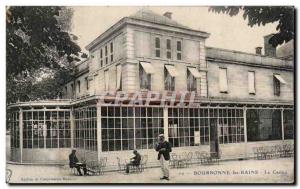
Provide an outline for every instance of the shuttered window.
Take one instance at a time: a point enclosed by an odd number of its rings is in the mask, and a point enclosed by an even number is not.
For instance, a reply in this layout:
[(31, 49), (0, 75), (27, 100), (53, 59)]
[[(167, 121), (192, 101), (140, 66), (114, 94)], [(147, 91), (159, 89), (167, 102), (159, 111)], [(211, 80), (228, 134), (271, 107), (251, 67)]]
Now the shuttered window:
[(105, 70), (104, 73), (105, 87), (105, 91), (108, 91), (109, 89), (109, 77), (108, 70)]
[(122, 67), (120, 64), (116, 66), (116, 70), (117, 74), (116, 72), (117, 79), (116, 88), (117, 90), (121, 90), (123, 88), (121, 87), (122, 81), (121, 82), (122, 74)]
[(222, 93), (226, 93), (228, 92), (228, 88), (227, 73), (227, 68), (219, 68), (219, 84), (220, 92)]
[(249, 94), (255, 94), (256, 90), (255, 89), (255, 72), (251, 71), (249, 71), (248, 74), (248, 88)]

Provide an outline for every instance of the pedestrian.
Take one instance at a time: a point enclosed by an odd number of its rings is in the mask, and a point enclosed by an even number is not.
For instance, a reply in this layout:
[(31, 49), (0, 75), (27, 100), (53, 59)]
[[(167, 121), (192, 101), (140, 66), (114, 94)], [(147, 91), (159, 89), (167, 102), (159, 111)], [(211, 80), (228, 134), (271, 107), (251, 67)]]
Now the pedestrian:
[(84, 172), (84, 175), (87, 175), (87, 171), (86, 164), (84, 163), (80, 163), (76, 155), (76, 150), (73, 149), (70, 155), (69, 156), (69, 164), (70, 168), (74, 168), (75, 167), (80, 176), (82, 176), (81, 169), (82, 168)]
[(138, 150), (134, 150), (133, 153), (135, 156), (130, 159), (131, 160), (130, 163), (129, 162), (126, 166), (126, 173), (129, 173), (130, 169), (130, 166), (134, 166), (138, 167), (140, 164), (141, 159), (141, 155), (136, 151)]
[(160, 164), (162, 172), (162, 177), (160, 178), (161, 180), (166, 179), (164, 180), (169, 180), (169, 168), (170, 152), (172, 152), (171, 145), (167, 140), (166, 142), (164, 135), (162, 134), (161, 133), (158, 137), (158, 142), (155, 147), (155, 149), (158, 153), (158, 159), (160, 162)]

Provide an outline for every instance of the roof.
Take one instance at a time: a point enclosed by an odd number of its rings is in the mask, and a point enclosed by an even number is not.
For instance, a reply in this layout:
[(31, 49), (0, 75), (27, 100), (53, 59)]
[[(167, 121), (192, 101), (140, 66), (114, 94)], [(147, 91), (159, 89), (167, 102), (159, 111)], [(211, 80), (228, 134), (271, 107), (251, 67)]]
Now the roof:
[(148, 9), (142, 9), (140, 10), (134, 14), (128, 17), (130, 18), (137, 19), (145, 21), (154, 23), (167, 25), (181, 28), (193, 30), (192, 28), (185, 26), (165, 16), (157, 14), (152, 11)]
[(152, 11), (148, 9), (142, 9), (130, 16), (122, 18), (122, 19), (109, 28), (99, 36), (86, 46), (86, 49), (90, 49), (100, 42), (102, 40), (110, 35), (113, 31), (117, 30), (123, 26), (126, 23), (133, 24), (131, 23), (138, 24), (143, 24), (138, 22), (139, 21), (155, 24), (173, 27), (173, 29), (179, 31), (177, 32), (182, 32), (187, 33), (191, 35), (195, 35), (200, 36), (205, 38), (209, 37), (210, 34), (206, 32), (190, 28), (179, 23), (174, 20), (162, 15), (155, 13)]
[(292, 57), (290, 58), (292, 58), (294, 54), (294, 40), (290, 40), (290, 41), (286, 43), (277, 49), (276, 55), (279, 57), (284, 58)]
[(278, 57), (273, 57), (261, 55), (232, 50), (218, 48), (212, 47), (206, 47), (206, 59), (225, 63), (226, 62), (235, 62), (235, 63), (252, 65), (261, 66), (265, 66), (274, 68), (276, 67), (281, 68), (292, 69), (293, 67), (293, 62), (288, 60), (283, 59)]

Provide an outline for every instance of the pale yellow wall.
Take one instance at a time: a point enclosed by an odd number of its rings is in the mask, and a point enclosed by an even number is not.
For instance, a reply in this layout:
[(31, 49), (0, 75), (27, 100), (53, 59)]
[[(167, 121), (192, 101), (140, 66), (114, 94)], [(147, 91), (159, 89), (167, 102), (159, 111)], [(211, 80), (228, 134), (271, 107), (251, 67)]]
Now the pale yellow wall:
[[(275, 69), (264, 68), (249, 66), (234, 64), (223, 63), (219, 63), (208, 61), (208, 91), (209, 97), (216, 97), (242, 99), (253, 99), (257, 100), (261, 99), (266, 100), (293, 100), (294, 89), (293, 88), (293, 72)], [(220, 93), (219, 90), (219, 67), (227, 67), (228, 90), (228, 94)], [(280, 96), (274, 96), (273, 83), (273, 74), (275, 73), (280, 74), (287, 83), (286, 85), (281, 84), (281, 89)], [(248, 71), (255, 71), (255, 81), (256, 95), (250, 95), (248, 91)]]
[[(200, 64), (200, 58), (202, 60), (205, 55), (204, 43), (204, 39), (197, 38), (192, 36), (189, 36), (181, 34), (174, 34), (174, 32), (166, 32), (161, 30), (147, 29), (142, 28), (134, 27), (134, 36), (135, 56), (139, 58), (152, 58), (164, 60), (168, 60), (166, 57), (166, 40), (171, 39), (172, 58), (170, 59), (171, 61), (188, 62), (194, 64)], [(159, 37), (161, 42), (161, 57), (159, 58), (155, 57), (155, 37)], [(176, 44), (177, 40), (182, 41), (182, 60), (177, 60), (176, 55)]]
[[(113, 34), (107, 39), (106, 39), (99, 44), (90, 51), (90, 56), (92, 60), (90, 64), (90, 72), (93, 73), (99, 69), (108, 67), (108, 66), (117, 62), (125, 58), (124, 43), (124, 32), (122, 31), (120, 31)], [(105, 47), (107, 44), (108, 52), (108, 62), (105, 66)], [(111, 61), (110, 56), (111, 55), (110, 50), (110, 43), (113, 42), (113, 61)], [(101, 68), (100, 59), (100, 49), (102, 49), (103, 53), (103, 65)]]

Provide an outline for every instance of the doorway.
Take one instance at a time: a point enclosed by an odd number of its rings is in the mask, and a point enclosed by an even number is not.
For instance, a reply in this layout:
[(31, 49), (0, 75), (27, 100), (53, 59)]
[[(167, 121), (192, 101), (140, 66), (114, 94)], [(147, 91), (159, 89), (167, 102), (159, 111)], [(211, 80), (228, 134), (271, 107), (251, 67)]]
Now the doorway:
[(258, 111), (253, 109), (248, 109), (247, 112), (246, 116), (247, 130), (247, 140), (250, 141), (259, 141), (260, 136), (259, 127), (260, 121)]
[(210, 149), (211, 157), (218, 158), (220, 158), (219, 150), (218, 133), (218, 119), (216, 118), (210, 118)]

